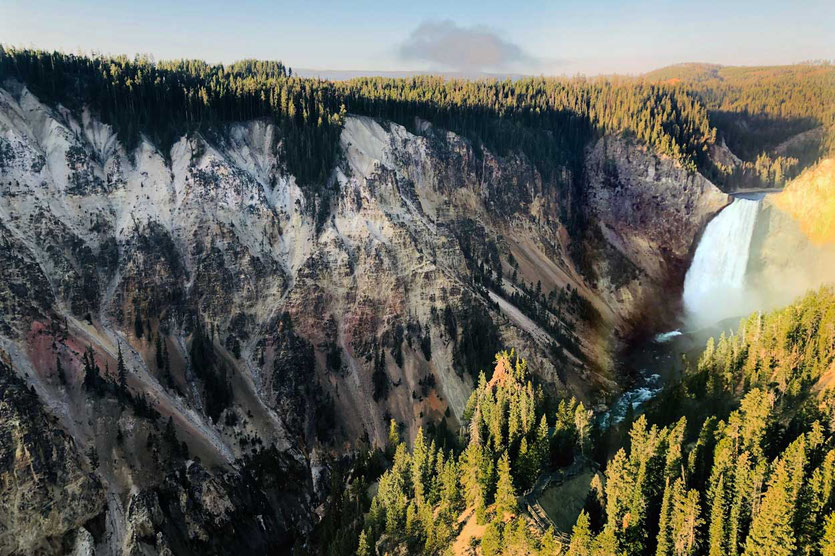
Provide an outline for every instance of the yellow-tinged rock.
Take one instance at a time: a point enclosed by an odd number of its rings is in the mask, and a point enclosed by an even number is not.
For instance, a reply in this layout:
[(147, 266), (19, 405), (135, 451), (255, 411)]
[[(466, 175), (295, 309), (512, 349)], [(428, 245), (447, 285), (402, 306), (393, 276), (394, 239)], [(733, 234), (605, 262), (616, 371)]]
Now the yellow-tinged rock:
[(830, 158), (823, 160), (815, 166), (805, 171), (786, 186), (783, 192), (773, 196), (773, 202), (776, 207), (792, 216), (798, 223), (802, 231), (816, 244), (835, 243), (835, 159)]

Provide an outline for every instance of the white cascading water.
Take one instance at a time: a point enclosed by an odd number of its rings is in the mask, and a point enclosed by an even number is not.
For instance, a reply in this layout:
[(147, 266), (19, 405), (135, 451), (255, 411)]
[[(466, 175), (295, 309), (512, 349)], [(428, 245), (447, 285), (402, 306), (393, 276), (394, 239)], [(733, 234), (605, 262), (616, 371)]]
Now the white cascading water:
[[(727, 318), (740, 316), (757, 308), (757, 298), (746, 290), (745, 280), (749, 257), (749, 251), (763, 194), (754, 194), (752, 198), (736, 197), (733, 202), (709, 222), (697, 247), (692, 263), (685, 276), (683, 299), (687, 324), (694, 329), (709, 326)], [(635, 387), (624, 393), (600, 419), (599, 423), (603, 429), (622, 421), (630, 411), (636, 412), (641, 411), (641, 406), (656, 395), (663, 387), (660, 375), (653, 373), (651, 367), (639, 369), (639, 378)], [(684, 334), (680, 329), (656, 335), (653, 344), (664, 344), (672, 342)], [(655, 350), (653, 358), (656, 362), (664, 357)], [(666, 351), (668, 356), (678, 348)]]
[(726, 318), (738, 316), (746, 311), (745, 275), (749, 257), (749, 250), (760, 205), (760, 200), (737, 198), (709, 222), (698, 245), (692, 263), (685, 276), (683, 299), (686, 315), (691, 325), (698, 326), (710, 325)]

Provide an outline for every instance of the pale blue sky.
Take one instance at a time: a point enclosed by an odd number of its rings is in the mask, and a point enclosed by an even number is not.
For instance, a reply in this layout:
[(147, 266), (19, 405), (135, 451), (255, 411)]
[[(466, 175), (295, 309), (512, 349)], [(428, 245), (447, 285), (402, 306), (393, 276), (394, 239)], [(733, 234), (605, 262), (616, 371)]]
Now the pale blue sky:
[(754, 1), (714, 0), (687, 2), (681, 0), (508, 2), (416, 1), (403, 2), (314, 0), (305, 2), (254, 0), (219, 1), (125, 0), (0, 0), (0, 40), (2, 44), (112, 53), (150, 53), (157, 58), (188, 57), (223, 63), (243, 58), (281, 59), (293, 67), (326, 69), (395, 70), (457, 69), (555, 74), (635, 73), (678, 62), (701, 61), (728, 64), (780, 64), (812, 59), (835, 59), (835, 0)]

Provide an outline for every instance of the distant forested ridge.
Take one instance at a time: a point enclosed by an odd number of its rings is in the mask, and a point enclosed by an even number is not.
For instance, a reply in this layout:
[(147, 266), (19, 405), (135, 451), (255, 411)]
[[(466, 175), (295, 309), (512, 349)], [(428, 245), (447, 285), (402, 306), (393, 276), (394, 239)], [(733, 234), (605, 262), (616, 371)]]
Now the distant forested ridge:
[(78, 109), (86, 106), (105, 122), (113, 126), (126, 146), (132, 148), (143, 134), (166, 155), (172, 143), (187, 133), (198, 131), (210, 132), (219, 124), (265, 117), (273, 118), (283, 134), (285, 154), (291, 171), (301, 183), (311, 184), (325, 181), (333, 168), (335, 150), (344, 112), (332, 83), (322, 81), (292, 78), (291, 71), (280, 62), (243, 61), (226, 66), (209, 64), (195, 60), (182, 60), (155, 62), (146, 57), (81, 56), (54, 52), (0, 48), (0, 82), (12, 77), (20, 80), (44, 101)]
[(163, 149), (186, 131), (207, 129), (216, 124), (265, 117), (274, 119), (286, 136), (285, 148), (289, 168), (303, 184), (325, 182), (334, 164), (336, 139), (346, 111), (394, 120), (413, 128), (417, 117), (458, 132), (503, 154), (509, 151), (525, 152), (548, 178), (567, 165), (576, 164), (594, 132), (630, 132), (646, 143), (694, 168), (703, 158), (714, 138), (704, 107), (681, 87), (645, 83), (532, 78), (516, 81), (472, 81), (425, 77), (402, 79), (365, 78), (339, 82), (294, 77), (291, 70), (279, 62), (244, 61), (225, 66), (190, 60), (155, 62), (147, 58), (87, 56), (3, 47), (0, 51), (0, 79), (17, 78), (46, 100), (72, 107), (88, 106), (107, 122), (113, 125), (128, 145), (135, 144), (141, 132)]
[[(146, 57), (84, 56), (0, 46), (0, 82), (12, 77), (23, 82), (44, 100), (74, 108), (86, 105), (117, 130), (125, 144), (132, 147), (143, 133), (165, 153), (172, 142), (189, 131), (210, 131), (220, 124), (256, 118), (272, 118), (282, 131), (288, 169), (304, 185), (320, 187), (329, 179), (336, 160), (336, 144), (346, 112), (389, 119), (415, 130), (416, 117), (458, 133), (501, 154), (515, 152), (527, 155), (549, 183), (568, 188), (579, 188), (583, 152), (590, 140), (602, 133), (626, 133), (692, 169), (698, 169), (719, 182), (778, 185), (835, 145), (835, 70), (828, 64), (788, 66), (783, 68), (727, 68), (703, 65), (672, 66), (639, 78), (528, 78), (516, 80), (463, 80), (429, 76), (406, 78), (362, 78), (338, 82), (297, 77), (281, 62), (246, 60), (228, 65), (212, 65), (196, 60), (154, 61)], [(710, 148), (717, 140), (717, 131), (746, 163), (736, 169), (710, 159)], [(779, 153), (778, 145), (792, 136), (821, 126), (825, 133), (802, 152)]]
[[(651, 72), (644, 77), (651, 82), (683, 85), (700, 99), (709, 112), (710, 122), (731, 150), (745, 162), (737, 169), (723, 168), (727, 181), (735, 185), (781, 185), (796, 175), (805, 167), (835, 149), (835, 66), (829, 61), (782, 66), (748, 67), (725, 67), (707, 64), (680, 64)], [(807, 131), (805, 140), (788, 141)]]

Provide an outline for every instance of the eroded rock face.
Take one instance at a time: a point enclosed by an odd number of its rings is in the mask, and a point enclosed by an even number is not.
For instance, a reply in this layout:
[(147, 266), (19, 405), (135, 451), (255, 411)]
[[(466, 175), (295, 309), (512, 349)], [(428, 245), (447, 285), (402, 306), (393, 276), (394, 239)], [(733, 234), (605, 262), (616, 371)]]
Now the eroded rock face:
[(132, 554), (181, 554), (185, 553), (206, 554), (227, 553), (232, 546), (244, 553), (261, 554), (284, 554), (309, 534), (312, 522), (304, 509), (310, 506), (312, 489), (309, 473), (302, 465), (271, 449), (245, 461), (241, 473), (211, 473), (196, 462), (188, 462), (183, 469), (166, 477), (162, 483), (150, 489), (130, 494), (125, 515), (126, 531), (123, 543), (124, 552)]
[[(105, 553), (215, 553), (232, 544), (256, 551), (288, 547), (309, 532), (326, 479), (327, 458), (384, 441), (389, 417), (399, 420), (411, 436), (423, 425), (457, 427), (478, 370), (491, 368), (495, 351), (513, 346), (550, 389), (593, 401), (612, 384), (612, 344), (628, 331), (650, 297), (675, 279), (702, 224), (726, 201), (709, 183), (622, 140), (601, 140), (588, 156), (588, 200), (590, 224), (600, 231), (585, 248), (594, 277), (578, 269), (569, 253), (581, 252), (561, 221), (566, 195), (558, 184), (546, 183), (522, 155), (497, 156), (421, 121), (418, 135), (390, 123), (348, 116), (340, 141), (342, 155), (329, 183), (300, 187), (284, 167), (281, 134), (268, 122), (246, 122), (217, 130), (210, 141), (199, 135), (184, 136), (164, 153), (146, 141), (128, 153), (110, 128), (91, 115), (46, 107), (24, 88), (11, 85), (0, 94), (0, 348), (12, 360), (14, 376), (35, 390), (30, 403), (58, 420), (38, 434), (62, 428), (65, 441), (74, 443), (97, 497), (87, 510), (64, 514), (54, 527), (32, 528), (31, 543), (50, 544), (49, 537), (70, 533), (63, 542), (82, 552), (92, 546)], [(28, 507), (15, 518), (12, 531), (38, 519)], [(8, 486), (9, 501), (22, 493), (16, 486)], [(565, 169), (560, 180), (581, 179)]]
[(729, 197), (698, 173), (689, 172), (672, 159), (661, 158), (625, 138), (603, 137), (588, 151), (587, 161), (589, 187), (587, 193), (590, 207), (597, 218), (600, 233), (597, 247), (606, 255), (600, 259), (596, 267), (598, 273), (597, 288), (617, 308), (615, 312), (633, 323), (632, 328), (652, 331), (678, 313), (681, 286), (698, 238), (709, 220), (731, 201)]
[(103, 511), (105, 504), (103, 487), (79, 455), (75, 441), (61, 429), (55, 418), (45, 413), (37, 395), (26, 386), (5, 361), (0, 360), (0, 509), (0, 554), (50, 552), (61, 549), (64, 535)]
[(835, 192), (835, 161), (826, 160), (817, 166), (806, 170), (781, 193), (769, 194), (762, 200), (751, 243), (746, 278), (746, 299), (749, 310), (769, 310), (790, 304), (806, 292), (832, 282), (835, 271), (835, 239), (826, 236), (832, 225), (826, 213), (832, 210), (830, 200)]
[(826, 158), (804, 172), (786, 185), (783, 191), (767, 198), (773, 205), (796, 221), (805, 235), (816, 245), (835, 245), (835, 174), (835, 158)]

